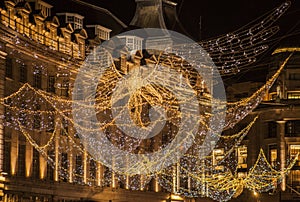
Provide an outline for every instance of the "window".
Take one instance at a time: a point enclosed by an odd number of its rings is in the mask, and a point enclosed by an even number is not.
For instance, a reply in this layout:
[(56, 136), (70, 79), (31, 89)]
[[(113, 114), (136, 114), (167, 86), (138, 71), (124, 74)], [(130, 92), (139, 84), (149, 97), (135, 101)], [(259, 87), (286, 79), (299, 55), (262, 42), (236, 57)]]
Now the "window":
[(33, 155), (32, 170), (32, 177), (38, 179), (39, 179), (40, 175), (40, 171), (39, 166), (40, 162), (39, 157), (39, 153), (34, 147), (33, 150)]
[[(33, 128), (36, 129), (40, 129), (41, 125), (41, 118), (39, 114), (40, 113), (35, 113), (33, 117)], [(41, 110), (41, 106), (37, 104), (35, 106), (35, 111), (37, 111)]]
[(269, 159), (270, 163), (274, 168), (277, 164), (277, 145), (269, 145)]
[(247, 147), (243, 145), (243, 146), (238, 147), (236, 151), (237, 153), (236, 152), (238, 162), (237, 163), (237, 171), (238, 177), (245, 177), (247, 174)]
[(276, 138), (277, 136), (277, 123), (272, 121), (273, 122), (268, 122), (268, 138)]
[(289, 76), (289, 80), (300, 80), (300, 73), (290, 73)]
[[(54, 169), (52, 163), (53, 162), (48, 161), (47, 164), (47, 179), (52, 180), (54, 179)], [(49, 150), (47, 153), (48, 157), (52, 159), (56, 158), (55, 157), (55, 155), (54, 150)]]
[(63, 93), (64, 92), (62, 95), (67, 97), (68, 95), (69, 97), (69, 81), (66, 79), (64, 79), (62, 83), (62, 89), (64, 89)]
[(62, 130), (61, 131), (61, 135), (65, 135), (64, 136), (68, 135), (68, 120), (67, 120), (63, 118), (61, 122)]
[(20, 111), (19, 112), (19, 117), (18, 121), (24, 126), (27, 126), (28, 124), (27, 120), (26, 122), (27, 116), (27, 114), (23, 111), (26, 110), (26, 104), (23, 102), (22, 102), (20, 107), (21, 107)]
[(46, 131), (48, 132), (52, 132), (50, 133), (54, 132), (55, 126), (55, 119), (53, 114), (52, 114), (48, 116), (47, 128)]
[(25, 175), (25, 156), (26, 146), (22, 144), (19, 144), (18, 160), (17, 171), (17, 175), (20, 176), (24, 177)]
[(23, 65), (20, 65), (20, 73), (19, 71), (20, 75), (19, 81), (23, 83), (26, 83), (27, 81), (27, 66), (25, 64), (21, 64)]
[(4, 144), (4, 163), (3, 168), (4, 172), (9, 173), (10, 173), (11, 169), (11, 142), (5, 141)]
[(64, 174), (62, 176), (62, 180), (65, 182), (67, 182), (68, 178), (68, 154), (66, 153), (62, 153), (61, 156), (61, 169), (62, 169)]
[(13, 74), (13, 63), (11, 58), (7, 58), (6, 61), (6, 67), (5, 76), (9, 78), (12, 78)]
[(240, 167), (246, 168), (247, 166), (247, 147), (245, 146), (241, 146), (237, 148), (238, 165)]
[(41, 77), (41, 73), (40, 72), (36, 72), (34, 75), (34, 81), (32, 82), (34, 82), (33, 86), (36, 88), (41, 88), (41, 83), (42, 85), (41, 81), (42, 83)]
[(291, 172), (288, 179), (289, 179), (289, 184), (291, 184), (293, 186), (299, 186), (300, 184), (300, 170), (291, 170)]
[(48, 92), (52, 92), (55, 93), (55, 76), (48, 76), (48, 85), (47, 90)]
[(300, 120), (294, 120), (290, 121), (287, 121), (285, 125), (286, 135), (287, 136), (291, 137), (300, 136)]
[(83, 165), (82, 167), (82, 156), (80, 155), (76, 155), (76, 160), (75, 165), (76, 163), (75, 167), (76, 165), (75, 170), (75, 182), (80, 183), (82, 183)]
[[(289, 150), (290, 158), (292, 158), (296, 157), (297, 154), (300, 153), (300, 145), (290, 145)], [(298, 158), (299, 160), (299, 157)]]
[(38, 1), (35, 3), (37, 3), (36, 7), (38, 8), (36, 9), (40, 9), (42, 14), (46, 17), (51, 16), (51, 8), (52, 6), (42, 1)]
[(67, 20), (66, 18), (67, 23), (73, 23), (74, 21), (74, 16), (67, 16)]
[(89, 175), (90, 175), (89, 177), (91, 181), (90, 183), (93, 185), (96, 185), (96, 177), (97, 165), (95, 161), (96, 160), (90, 159), (90, 168)]
[(84, 17), (80, 15), (73, 13), (66, 13), (66, 23), (68, 23), (72, 24), (74, 29), (82, 29), (83, 27), (83, 19)]
[[(290, 182), (289, 183), (293, 185), (300, 185), (300, 174), (299, 165), (300, 167), (299, 159), (300, 159), (299, 156), (295, 165), (292, 169), (288, 179), (289, 179)], [(300, 145), (290, 145), (289, 148), (289, 155), (291, 159), (295, 158), (295, 157), (299, 152), (300, 154)]]
[(222, 170), (223, 168), (223, 166), (219, 165), (220, 161), (224, 158), (224, 149), (222, 148), (218, 148), (220, 149), (214, 149), (213, 152), (213, 163), (212, 161), (213, 166), (217, 166), (214, 168), (217, 170)]
[(288, 95), (288, 99), (300, 99), (300, 92), (296, 92), (290, 93), (289, 91)]

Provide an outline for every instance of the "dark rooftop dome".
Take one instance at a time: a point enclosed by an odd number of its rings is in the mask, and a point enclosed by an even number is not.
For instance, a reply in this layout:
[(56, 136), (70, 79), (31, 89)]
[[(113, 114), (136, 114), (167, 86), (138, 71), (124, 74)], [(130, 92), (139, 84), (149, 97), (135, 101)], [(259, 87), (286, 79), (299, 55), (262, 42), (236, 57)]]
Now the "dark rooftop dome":
[(171, 1), (165, 0), (136, 0), (137, 5), (135, 14), (130, 24), (131, 27), (148, 28), (158, 28), (171, 30), (176, 31), (185, 35), (190, 36), (183, 27), (179, 20), (179, 19), (177, 15), (176, 6), (177, 4)]

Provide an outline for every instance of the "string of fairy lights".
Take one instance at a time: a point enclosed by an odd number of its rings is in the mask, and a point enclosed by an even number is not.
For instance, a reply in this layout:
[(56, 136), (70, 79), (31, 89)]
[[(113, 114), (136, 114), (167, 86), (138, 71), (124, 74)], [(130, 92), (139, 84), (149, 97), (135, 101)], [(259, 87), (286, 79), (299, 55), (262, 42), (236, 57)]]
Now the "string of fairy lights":
[[(114, 62), (111, 69), (107, 70), (99, 82), (96, 95), (80, 101), (59, 96), (33, 87), (27, 83), (22, 86), (16, 91), (5, 97), (0, 99), (0, 104), (5, 106), (5, 118), (4, 125), (16, 131), (26, 139), (36, 150), (42, 154), (53, 170), (58, 169), (60, 179), (84, 184), (95, 185), (97, 176), (96, 171), (99, 163), (105, 166), (105, 162), (97, 162), (93, 156), (87, 152), (75, 129), (88, 132), (99, 130), (89, 127), (91, 123), (82, 119), (83, 124), (78, 124), (72, 115), (74, 103), (87, 109), (93, 108), (97, 113), (98, 125), (112, 145), (128, 152), (145, 154), (162, 150), (175, 139), (178, 131), (178, 126), (183, 116), (179, 106), (184, 102), (191, 102), (191, 97), (178, 98), (169, 90), (161, 85), (151, 84), (144, 86), (131, 95), (127, 109), (121, 108), (116, 110), (129, 110), (132, 122), (122, 124), (127, 127), (139, 126), (143, 127), (162, 120), (152, 120), (148, 114), (150, 106), (158, 105), (166, 111), (166, 123), (162, 130), (157, 136), (146, 139), (140, 139), (131, 137), (118, 130), (112, 111), (111, 95), (119, 80), (127, 75)], [(186, 60), (178, 56), (198, 47), (184, 45), (173, 49), (178, 51), (178, 55), (166, 54), (160, 54), (152, 61), (155, 65), (167, 67), (181, 74), (182, 78), (195, 93), (193, 97), (197, 99), (197, 103), (191, 103), (191, 105), (200, 104), (200, 119), (194, 124), (198, 131), (192, 145), (178, 162), (157, 172), (150, 171), (146, 175), (131, 174), (137, 172), (117, 172), (112, 168), (104, 168), (101, 186), (111, 185), (117, 182), (123, 185), (125, 189), (144, 190), (153, 178), (165, 189), (171, 192), (189, 197), (209, 197), (218, 201), (227, 201), (241, 194), (244, 188), (259, 192), (264, 192), (274, 189), (284, 174), (288, 173), (296, 161), (297, 157), (283, 170), (277, 171), (268, 162), (261, 149), (256, 162), (248, 172), (242, 175), (238, 170), (239, 163), (234, 153), (259, 117), (255, 117), (241, 132), (230, 135), (215, 134), (215, 129), (210, 126), (209, 122), (210, 118), (218, 122), (218, 117), (213, 115), (212, 108), (212, 103), (217, 103), (221, 101), (214, 98), (201, 77)], [(205, 49), (218, 67), (220, 74), (227, 75), (238, 72), (240, 67), (253, 63), (256, 57), (267, 49), (265, 42), (271, 37), (278, 32), (278, 27), (272, 25), (288, 10), (291, 2), (285, 2), (269, 14), (260, 22), (252, 24), (245, 28), (215, 39), (200, 42), (201, 47)], [(13, 57), (16, 63), (23, 65), (29, 61), (22, 60), (22, 53), (40, 60), (31, 63), (34, 74), (49, 75), (48, 68), (44, 61), (53, 57), (53, 50), (46, 46), (35, 46), (35, 39), (24, 40), (24, 36), (13, 36), (0, 30), (2, 40), (7, 42), (9, 50), (9, 57)], [(227, 107), (225, 125), (225, 129), (231, 128), (251, 112), (261, 101), (276, 80), (291, 56), (291, 54), (270, 79), (251, 96), (234, 103), (225, 103)], [(75, 68), (71, 70), (67, 68), (81, 63), (69, 56), (54, 54), (62, 65), (55, 77), (72, 77), (78, 73)], [(214, 150), (208, 155), (202, 156), (199, 152), (207, 134), (219, 137), (216, 148), (222, 148), (222, 154), (216, 157)], [(145, 158), (146, 164), (138, 164), (131, 169), (138, 169), (147, 165), (155, 165), (159, 162), (150, 162)], [(82, 163), (84, 158), (90, 164), (88, 169)], [(199, 56), (190, 54), (188, 59), (192, 60)], [(166, 78), (158, 78), (159, 82), (163, 83)], [(159, 159), (162, 164), (166, 163), (166, 159)], [(75, 161), (71, 159), (70, 154), (76, 156)], [(91, 107), (90, 103), (94, 101), (95, 105)], [(33, 55), (28, 55), (28, 48)], [(58, 162), (56, 151), (60, 157)], [(166, 158), (171, 153), (165, 153)], [(211, 68), (208, 63), (206, 69)], [(191, 116), (190, 112), (186, 112), (188, 116)], [(14, 28), (7, 23), (8, 27)], [(187, 146), (180, 143), (182, 147)]]
[[(274, 187), (275, 185), (274, 181), (279, 182), (282, 171), (275, 171), (270, 165), (263, 154), (260, 154), (257, 162), (249, 172), (246, 178), (236, 177), (237, 167), (236, 159), (233, 153), (247, 134), (257, 119), (257, 116), (246, 127), (236, 134), (230, 135), (218, 135), (220, 140), (217, 146), (224, 148), (224, 153), (215, 165), (212, 163), (213, 153), (201, 160), (197, 154), (198, 148), (195, 144), (185, 155), (175, 167), (176, 172), (175, 176), (181, 176), (174, 181), (174, 165), (165, 169), (158, 173), (150, 173), (147, 175), (131, 175), (127, 173), (115, 173), (109, 169), (106, 170), (102, 184), (105, 185), (111, 184), (111, 180), (112, 176), (127, 188), (135, 190), (140, 190), (145, 189), (148, 183), (155, 178), (163, 188), (190, 197), (210, 197), (216, 200), (225, 201), (236, 195), (243, 188), (248, 188), (257, 191), (265, 191)], [(6, 126), (16, 129), (23, 135), (32, 146), (47, 158), (48, 163), (55, 169), (55, 155), (50, 155), (48, 151), (53, 151), (55, 147), (55, 135), (60, 132), (59, 145), (58, 150), (62, 156), (65, 153), (75, 153), (82, 156), (87, 153), (78, 138), (74, 128), (75, 124), (71, 117), (69, 108), (74, 101), (53, 95), (42, 90), (33, 88), (28, 84), (24, 84), (19, 90), (4, 98), (0, 99), (0, 103), (6, 106)], [(123, 149), (127, 149), (134, 152), (141, 151), (140, 147), (155, 144), (155, 138), (150, 142), (134, 141), (121, 134), (110, 134), (110, 140)], [(82, 183), (83, 173), (83, 166), (73, 166), (71, 173), (70, 170), (70, 160), (66, 160), (60, 163), (59, 168), (60, 177), (65, 180), (70, 178), (72, 172), (74, 182)], [(262, 89), (267, 90), (277, 77), (290, 57), (290, 55), (268, 82), (250, 97), (237, 103), (240, 105), (246, 104), (246, 99), (248, 103), (259, 102), (264, 94), (261, 93)], [(91, 174), (92, 177), (86, 179), (88, 184), (95, 181), (95, 174)], [(257, 180), (257, 184), (252, 186), (248, 185), (252, 180), (251, 176)], [(47, 134), (45, 140), (41, 141), (41, 135), (35, 135), (43, 132)], [(232, 167), (228, 168), (223, 165), (229, 160)], [(287, 173), (294, 163), (292, 163), (284, 172)], [(87, 154), (89, 161), (93, 160), (93, 156)], [(174, 134), (168, 132), (169, 138), (173, 138)], [(100, 97), (96, 97), (97, 102), (101, 103)], [(161, 144), (155, 149), (159, 149), (165, 145)], [(109, 109), (100, 106), (98, 109)], [(205, 129), (209, 130), (209, 126), (205, 125)], [(173, 114), (172, 119), (179, 115)], [(136, 106), (143, 106), (138, 102)], [(87, 130), (91, 130), (87, 127), (82, 129)], [(230, 179), (232, 183), (226, 184)], [(248, 107), (250, 113), (251, 104)], [(40, 123), (34, 123), (38, 119)], [(228, 103), (229, 107), (234, 104)], [(111, 125), (112, 121), (106, 124)], [(208, 105), (207, 101), (202, 101)]]

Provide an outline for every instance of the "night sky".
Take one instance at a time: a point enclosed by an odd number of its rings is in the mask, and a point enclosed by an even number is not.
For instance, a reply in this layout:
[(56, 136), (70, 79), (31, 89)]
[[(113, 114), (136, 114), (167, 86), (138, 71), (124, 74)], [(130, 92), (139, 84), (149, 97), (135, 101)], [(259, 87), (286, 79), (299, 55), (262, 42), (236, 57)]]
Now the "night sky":
[[(196, 38), (199, 38), (199, 20), (201, 15), (202, 21), (202, 39), (209, 38), (231, 32), (262, 16), (284, 2), (283, 0), (205, 0), (171, 0), (178, 3), (177, 8), (179, 17), (184, 27), (190, 34)], [(108, 9), (120, 19), (127, 24), (129, 24), (134, 14), (135, 8), (135, 0), (82, 0)], [(298, 22), (300, 24), (300, 0), (292, 1), (292, 5), (288, 12), (283, 16), (279, 23), (282, 28), (281, 34), (284, 34), (289, 31), (294, 31), (290, 29)], [(297, 26), (299, 33), (300, 25)]]
[[(201, 15), (202, 21), (202, 27), (201, 38), (202, 40), (219, 36), (236, 30), (256, 20), (264, 16), (286, 1), (280, 0), (196, 0), (171, 0), (177, 3), (177, 11), (179, 18), (187, 32), (195, 39), (199, 39), (199, 20)], [(300, 0), (293, 0), (290, 9), (273, 25), (278, 25), (280, 29), (279, 33), (274, 36), (266, 42), (269, 46), (269, 50), (258, 57), (256, 63), (252, 64), (241, 72), (239, 74), (224, 78), (224, 82), (226, 81), (229, 83), (250, 80), (264, 81), (266, 77), (267, 72), (265, 68), (268, 66), (268, 59), (274, 49), (286, 42), (287, 39), (292, 41), (294, 43), (300, 45)], [(105, 8), (109, 10), (126, 24), (129, 24), (135, 12), (135, 0), (81, 0)], [(291, 36), (294, 38), (291, 40)]]
[[(236, 30), (254, 21), (259, 22), (258, 18), (261, 18), (283, 3), (284, 0), (206, 0), (170, 0), (177, 3), (177, 13), (182, 24), (188, 33), (195, 39), (199, 39), (199, 20), (201, 15), (202, 25), (201, 39), (203, 40), (223, 35)], [(237, 75), (225, 78), (231, 83), (231, 80), (235, 82), (251, 79), (254, 78), (248, 76), (254, 74), (255, 80), (264, 81), (266, 77), (268, 62), (263, 61), (268, 59), (274, 49), (290, 40), (294, 44), (300, 45), (300, 0), (293, 0), (290, 9), (273, 25), (278, 25), (280, 28), (280, 32), (267, 41), (266, 44), (270, 47), (267, 52), (264, 53), (257, 58), (257, 62), (249, 66), (248, 70), (244, 70)], [(80, 0), (107, 9), (127, 25), (129, 25), (135, 13), (135, 9), (136, 5), (135, 0)], [(53, 3), (61, 9), (59, 10), (64, 10), (65, 5), (63, 5), (62, 0), (47, 0), (50, 4)], [(249, 71), (253, 72), (248, 75)], [(76, 9), (81, 9), (80, 7)]]

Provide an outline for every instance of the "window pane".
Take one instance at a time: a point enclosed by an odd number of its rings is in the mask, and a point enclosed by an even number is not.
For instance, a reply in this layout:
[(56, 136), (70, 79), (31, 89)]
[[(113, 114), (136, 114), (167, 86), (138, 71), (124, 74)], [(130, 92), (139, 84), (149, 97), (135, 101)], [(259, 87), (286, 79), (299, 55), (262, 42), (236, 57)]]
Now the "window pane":
[(13, 66), (12, 59), (11, 58), (7, 58), (6, 61), (6, 72), (5, 73), (6, 77), (12, 78)]

